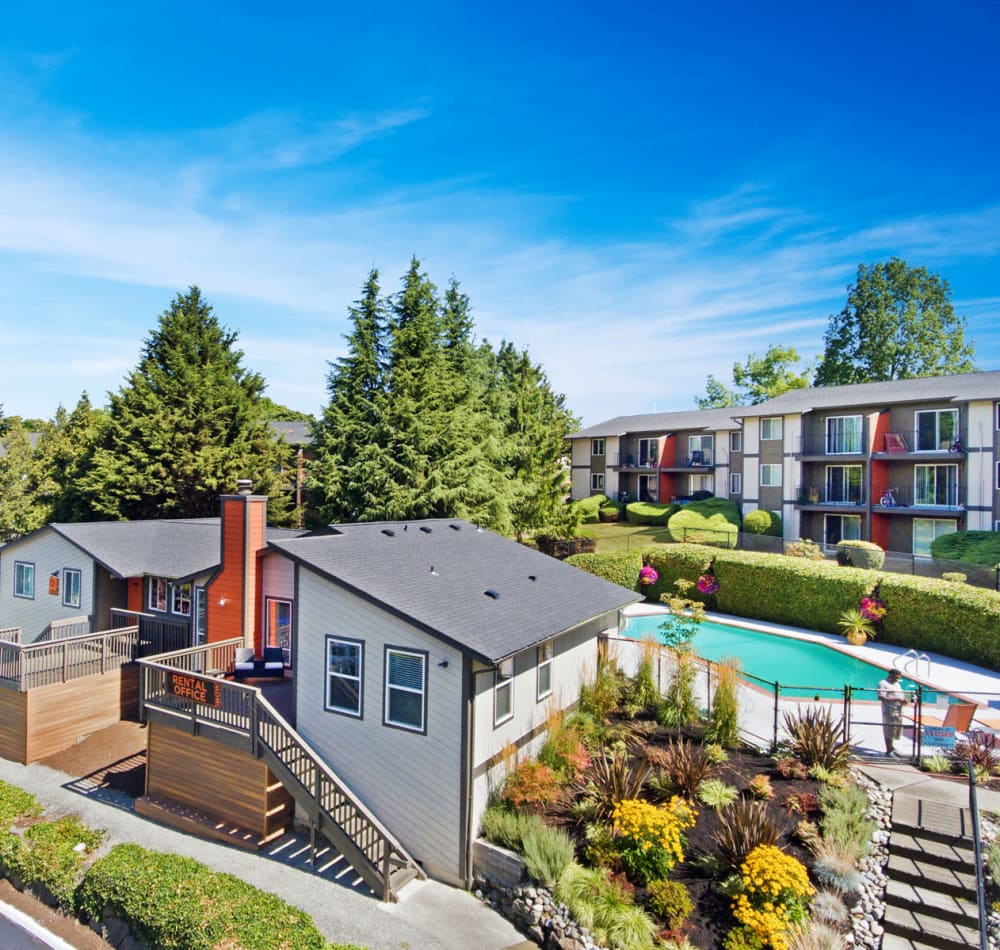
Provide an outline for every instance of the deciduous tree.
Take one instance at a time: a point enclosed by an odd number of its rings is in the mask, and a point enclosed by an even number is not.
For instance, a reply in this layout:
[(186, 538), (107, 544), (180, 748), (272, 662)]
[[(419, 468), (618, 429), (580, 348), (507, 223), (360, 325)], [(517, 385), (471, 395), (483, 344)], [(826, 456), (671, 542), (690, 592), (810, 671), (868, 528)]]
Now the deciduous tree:
[(762, 356), (754, 353), (749, 354), (745, 363), (733, 363), (733, 378), (734, 388), (730, 389), (712, 375), (708, 377), (705, 397), (696, 397), (696, 404), (703, 409), (758, 404), (793, 389), (806, 388), (810, 385), (811, 367), (807, 366), (800, 370), (796, 368), (801, 358), (794, 348), (771, 344)]

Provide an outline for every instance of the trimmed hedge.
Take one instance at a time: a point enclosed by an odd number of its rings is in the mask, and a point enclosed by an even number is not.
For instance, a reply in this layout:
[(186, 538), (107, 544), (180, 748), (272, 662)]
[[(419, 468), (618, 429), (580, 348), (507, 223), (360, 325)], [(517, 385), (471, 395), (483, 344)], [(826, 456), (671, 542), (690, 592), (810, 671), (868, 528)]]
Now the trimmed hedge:
[(1000, 594), (988, 590), (937, 579), (891, 574), (881, 574), (877, 593), (887, 609), (879, 636), (882, 642), (923, 651), (938, 652), (953, 658), (1000, 670)]
[(725, 499), (711, 498), (700, 502), (692, 502), (682, 506), (668, 519), (668, 529), (675, 542), (691, 542), (698, 541), (727, 548), (735, 548), (738, 537), (740, 520), (739, 511), (735, 504)]
[(674, 596), (679, 593), (674, 583), (679, 579), (691, 580), (691, 587), (682, 595), (692, 600), (706, 600), (698, 592), (694, 585), (698, 578), (708, 570), (716, 554), (714, 550), (703, 545), (691, 544), (669, 544), (665, 545), (654, 545), (642, 552), (659, 574), (659, 580), (646, 592), (649, 600), (660, 602), (662, 595)]
[(1000, 564), (1000, 532), (984, 531), (958, 531), (939, 536), (931, 542), (931, 553), (934, 558), (951, 560), (994, 567)]
[(193, 859), (150, 851), (133, 844), (117, 846), (90, 867), (78, 891), (78, 910), (99, 922), (109, 916), (125, 920), (138, 938), (153, 947), (182, 950), (212, 950), (219, 947), (236, 947), (268, 950), (359, 950), (348, 945), (328, 945), (308, 914), (234, 876), (213, 871)]
[(649, 502), (634, 502), (629, 504), (626, 509), (627, 521), (632, 524), (643, 525), (667, 525), (669, 518), (680, 509), (677, 504), (661, 504)]
[(885, 558), (885, 551), (877, 543), (860, 540), (844, 540), (837, 543), (837, 554), (838, 562), (845, 565), (864, 569), (879, 570), (883, 566)]
[(781, 538), (782, 534), (782, 519), (779, 513), (763, 509), (757, 509), (745, 514), (743, 521), (743, 529), (747, 534), (762, 535)]
[(598, 512), (601, 506), (607, 503), (609, 500), (605, 494), (598, 494), (572, 502), (572, 506), (576, 508), (581, 514), (581, 523), (599, 523), (599, 518)]
[(570, 564), (631, 590), (637, 590), (639, 572), (642, 566), (642, 552), (635, 550), (626, 550), (606, 554), (592, 553), (577, 554), (566, 559), (565, 563)]

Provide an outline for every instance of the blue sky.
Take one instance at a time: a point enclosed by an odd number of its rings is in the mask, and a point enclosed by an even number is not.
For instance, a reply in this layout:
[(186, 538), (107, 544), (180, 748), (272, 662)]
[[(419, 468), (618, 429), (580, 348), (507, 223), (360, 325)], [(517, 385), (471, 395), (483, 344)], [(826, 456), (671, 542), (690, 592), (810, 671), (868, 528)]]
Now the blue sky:
[(532, 3), (480, 4), (198, 3), (15, 3), (0, 34), (0, 402), (8, 414), (51, 416), (59, 401), (71, 407), (84, 389), (100, 404), (136, 363), (142, 341), (177, 291), (198, 283), (278, 402), (315, 413), (325, 400), (327, 361), (342, 355), (347, 310), (374, 264), (392, 291), (415, 253), (440, 287), (454, 274), (471, 298), (479, 335), (526, 346), (587, 425), (618, 414), (691, 407), (710, 372), (728, 381), (733, 362), (780, 342), (815, 358), (830, 314), (840, 309), (858, 264), (899, 256), (949, 279), (956, 310), (967, 318), (980, 369), (1000, 369), (1000, 69), (996, 55), (1000, 9), (994, 2), (839, 4)]

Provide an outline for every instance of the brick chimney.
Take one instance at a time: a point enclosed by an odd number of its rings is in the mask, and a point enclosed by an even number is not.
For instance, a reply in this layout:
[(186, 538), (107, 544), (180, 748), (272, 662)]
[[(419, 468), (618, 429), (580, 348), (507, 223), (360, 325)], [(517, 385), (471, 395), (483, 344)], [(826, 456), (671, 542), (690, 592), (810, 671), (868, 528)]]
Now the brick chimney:
[(221, 496), (221, 567), (207, 588), (207, 638), (210, 643), (242, 636), (245, 645), (257, 648), (258, 610), (261, 582), (260, 557), (265, 545), (267, 495), (253, 495), (251, 480), (242, 479), (237, 482), (237, 494)]

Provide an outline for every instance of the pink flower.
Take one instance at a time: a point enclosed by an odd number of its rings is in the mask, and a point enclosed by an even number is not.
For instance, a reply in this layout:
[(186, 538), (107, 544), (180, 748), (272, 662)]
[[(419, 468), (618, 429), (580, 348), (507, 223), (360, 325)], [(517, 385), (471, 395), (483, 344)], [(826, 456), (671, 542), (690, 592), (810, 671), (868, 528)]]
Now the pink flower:
[(887, 612), (887, 609), (882, 601), (875, 597), (864, 597), (861, 602), (860, 608), (862, 616), (866, 619), (875, 623), (879, 623)]
[(699, 592), (704, 595), (712, 595), (718, 592), (719, 588), (719, 584), (715, 576), (711, 572), (699, 577), (696, 585)]
[(647, 564), (642, 567), (639, 573), (639, 581), (642, 586), (649, 586), (656, 583), (659, 577), (658, 573), (652, 566)]

